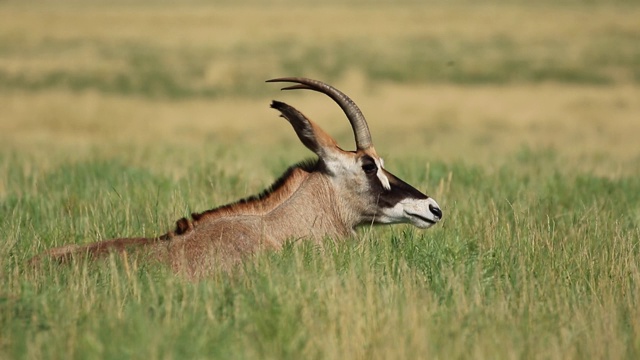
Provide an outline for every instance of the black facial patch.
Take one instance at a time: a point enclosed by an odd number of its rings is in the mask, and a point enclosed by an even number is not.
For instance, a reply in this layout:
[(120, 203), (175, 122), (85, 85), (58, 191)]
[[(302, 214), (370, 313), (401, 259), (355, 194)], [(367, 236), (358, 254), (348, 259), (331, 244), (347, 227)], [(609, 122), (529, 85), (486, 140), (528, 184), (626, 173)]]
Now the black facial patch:
[(369, 183), (373, 191), (378, 197), (378, 204), (380, 207), (389, 208), (394, 206), (401, 201), (407, 199), (426, 199), (429, 197), (389, 172), (383, 169), (384, 175), (389, 179), (390, 189), (388, 190), (383, 187), (377, 176), (375, 177), (369, 178)]

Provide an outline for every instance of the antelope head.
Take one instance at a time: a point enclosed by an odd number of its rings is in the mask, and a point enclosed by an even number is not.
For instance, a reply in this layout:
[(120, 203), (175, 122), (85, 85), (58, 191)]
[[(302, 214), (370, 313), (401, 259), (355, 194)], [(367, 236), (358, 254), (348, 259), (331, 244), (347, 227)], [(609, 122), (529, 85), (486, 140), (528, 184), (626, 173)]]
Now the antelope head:
[(442, 219), (443, 214), (436, 201), (397, 177), (385, 169), (383, 159), (376, 153), (365, 117), (355, 103), (346, 95), (332, 86), (319, 81), (303, 78), (287, 77), (269, 80), (266, 82), (288, 82), (297, 84), (283, 88), (283, 90), (304, 89), (320, 92), (332, 98), (342, 109), (346, 115), (354, 132), (356, 147), (356, 151), (345, 151), (338, 146), (335, 140), (316, 124), (294, 108), (281, 102), (273, 101), (271, 107), (280, 111), (283, 117), (289, 121), (302, 143), (319, 157), (318, 168), (329, 180), (335, 190), (337, 206), (343, 207), (342, 211), (350, 220), (352, 225), (410, 223), (420, 228), (428, 228)]

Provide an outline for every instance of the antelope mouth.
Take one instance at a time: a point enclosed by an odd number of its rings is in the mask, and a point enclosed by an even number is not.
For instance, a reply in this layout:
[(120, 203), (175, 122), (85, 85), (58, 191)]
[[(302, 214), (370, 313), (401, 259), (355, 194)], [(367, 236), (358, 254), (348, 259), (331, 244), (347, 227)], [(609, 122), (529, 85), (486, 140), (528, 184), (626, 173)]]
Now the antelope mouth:
[(432, 225), (435, 224), (436, 224), (437, 220), (430, 219), (415, 213), (406, 212), (405, 210), (405, 214), (409, 216), (409, 217), (413, 217)]

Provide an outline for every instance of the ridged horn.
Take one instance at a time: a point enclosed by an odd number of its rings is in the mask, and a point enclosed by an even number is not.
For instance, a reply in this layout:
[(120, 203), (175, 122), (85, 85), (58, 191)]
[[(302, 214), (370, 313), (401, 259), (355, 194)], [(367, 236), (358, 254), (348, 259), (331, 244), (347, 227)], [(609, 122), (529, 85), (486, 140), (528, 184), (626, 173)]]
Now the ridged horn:
[(299, 84), (283, 88), (282, 90), (304, 89), (318, 91), (330, 97), (341, 107), (348, 119), (352, 127), (355, 138), (356, 146), (358, 150), (366, 150), (372, 146), (372, 141), (369, 129), (365, 118), (358, 106), (345, 94), (332, 86), (320, 81), (306, 78), (294, 77), (286, 77), (268, 80), (265, 82), (291, 82)]

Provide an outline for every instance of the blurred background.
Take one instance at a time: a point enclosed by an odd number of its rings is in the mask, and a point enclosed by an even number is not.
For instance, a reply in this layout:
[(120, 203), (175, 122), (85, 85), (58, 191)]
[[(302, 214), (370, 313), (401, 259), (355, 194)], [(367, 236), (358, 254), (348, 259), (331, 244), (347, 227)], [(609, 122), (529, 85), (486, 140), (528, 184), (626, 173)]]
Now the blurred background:
[[(271, 98), (289, 102), (320, 123), (347, 148), (354, 146), (348, 126), (336, 105), (315, 93), (280, 93), (278, 84), (266, 84), (263, 80), (284, 76), (305, 76), (329, 82), (353, 97), (368, 117), (377, 147), (387, 156), (464, 162), (490, 168), (510, 160), (541, 154), (561, 164), (560, 168), (616, 176), (639, 170), (640, 157), (640, 4), (636, 1), (499, 1), (281, 1), (266, 2), (254, 1), (2, 1), (0, 9), (0, 150), (69, 159), (96, 156), (138, 156), (141, 163), (149, 160), (141, 153), (160, 144), (197, 149), (204, 143), (244, 148), (237, 150), (250, 157), (282, 156), (286, 161), (311, 155), (298, 145), (296, 137), (268, 106)], [(245, 151), (250, 144), (260, 151)]]

